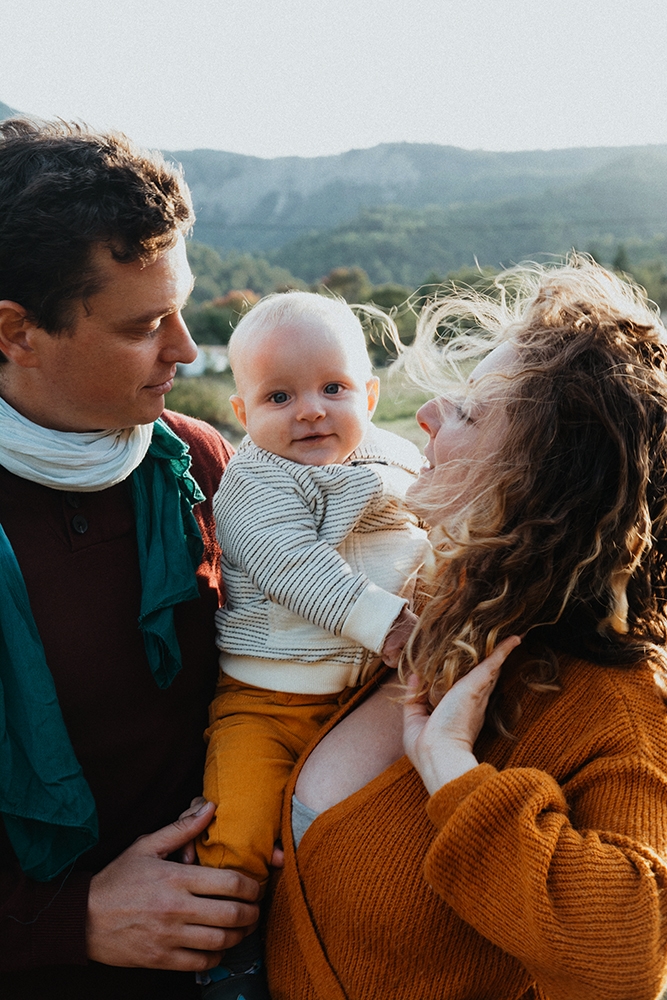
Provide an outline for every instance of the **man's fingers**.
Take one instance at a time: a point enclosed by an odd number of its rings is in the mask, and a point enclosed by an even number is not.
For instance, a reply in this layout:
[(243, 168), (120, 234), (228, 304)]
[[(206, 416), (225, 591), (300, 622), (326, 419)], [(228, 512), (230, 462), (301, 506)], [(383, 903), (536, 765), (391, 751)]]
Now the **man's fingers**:
[(207, 804), (207, 800), (202, 796), (193, 797), (189, 807), (180, 814), (179, 819), (183, 819), (196, 814), (199, 810), (201, 808)]
[[(214, 907), (208, 912), (199, 914), (200, 920), (184, 925), (181, 930), (179, 943), (184, 947), (202, 951), (224, 951), (234, 946), (257, 927), (259, 916), (259, 907), (255, 904), (239, 904), (238, 910), (231, 910), (223, 905), (224, 901), (218, 901), (218, 910)], [(240, 922), (236, 926), (231, 922), (238, 917)]]
[(207, 802), (193, 813), (188, 810), (173, 823), (153, 833), (140, 838), (135, 843), (130, 849), (135, 853), (162, 858), (166, 857), (184, 847), (208, 826), (215, 812), (215, 804)]
[[(253, 907), (251, 914), (248, 907), (259, 898), (260, 890), (258, 882), (242, 873), (229, 869), (218, 869), (199, 866), (177, 866), (178, 870), (174, 874), (175, 879), (186, 888), (188, 892), (197, 897), (207, 897), (196, 902), (218, 908), (222, 907), (224, 919), (220, 919), (220, 910), (216, 910), (214, 916), (203, 921), (199, 921), (221, 926), (245, 926), (256, 918), (256, 911)], [(205, 912), (198, 907), (198, 913)]]
[(160, 965), (156, 964), (155, 968), (166, 968), (173, 971), (186, 972), (204, 972), (215, 967), (221, 963), (222, 957), (222, 951), (218, 952), (200, 951), (193, 949), (178, 948), (165, 953), (164, 964)]
[[(180, 860), (182, 864), (190, 865), (195, 863), (197, 858), (195, 844), (195, 840), (189, 840), (182, 848), (180, 854)], [(179, 819), (185, 819), (196, 814), (202, 807), (206, 805), (206, 799), (202, 796), (198, 796), (192, 799), (189, 807), (180, 814)]]

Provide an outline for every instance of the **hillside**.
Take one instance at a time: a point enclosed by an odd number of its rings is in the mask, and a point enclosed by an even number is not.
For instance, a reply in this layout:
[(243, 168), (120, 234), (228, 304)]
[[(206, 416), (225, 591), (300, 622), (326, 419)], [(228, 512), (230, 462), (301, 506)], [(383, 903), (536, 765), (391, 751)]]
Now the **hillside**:
[(303, 235), (269, 254), (271, 260), (310, 282), (335, 267), (357, 265), (364, 268), (374, 283), (396, 281), (415, 286), (433, 272), (441, 276), (477, 260), (481, 265), (505, 266), (523, 259), (565, 253), (574, 246), (580, 249), (602, 249), (602, 257), (612, 260), (619, 242), (656, 241), (667, 232), (667, 149), (656, 147), (650, 151), (625, 152), (575, 184), (549, 188), (542, 193), (490, 201), (413, 210), (397, 205), (361, 211), (354, 220), (330, 230)]
[[(224, 267), (261, 286), (286, 283), (285, 271), (305, 281), (314, 281), (337, 267), (362, 266), (374, 283), (397, 282), (414, 287), (431, 274), (442, 275), (475, 262), (496, 267), (530, 257), (564, 253), (573, 246), (595, 251), (605, 263), (614, 260), (620, 243), (624, 243), (632, 262), (661, 258), (667, 253), (667, 146), (586, 148), (506, 153), (471, 151), (446, 146), (394, 143), (325, 157), (264, 159), (208, 149), (167, 153), (183, 164), (197, 212), (194, 240), (219, 250), (225, 257)], [(218, 283), (211, 275), (210, 289), (202, 279), (198, 297), (213, 296)], [(16, 112), (0, 102), (0, 118)]]
[(548, 198), (550, 192), (571, 190), (603, 178), (604, 170), (623, 172), (627, 158), (658, 157), (662, 162), (667, 155), (667, 146), (619, 148), (595, 148), (507, 153), (468, 151), (451, 147), (402, 143), (386, 144), (329, 157), (262, 159), (209, 150), (184, 151), (168, 154), (182, 163), (192, 191), (198, 218), (195, 239), (222, 250), (233, 249), (262, 252), (285, 245), (312, 231), (330, 230), (354, 219), (362, 209), (393, 205), (419, 210), (431, 206), (457, 213), (462, 205), (477, 203), (504, 203), (502, 214), (515, 209), (523, 216), (523, 199), (529, 199), (528, 212), (537, 197)]
[(20, 113), (8, 105), (0, 101), (0, 121), (14, 116)]

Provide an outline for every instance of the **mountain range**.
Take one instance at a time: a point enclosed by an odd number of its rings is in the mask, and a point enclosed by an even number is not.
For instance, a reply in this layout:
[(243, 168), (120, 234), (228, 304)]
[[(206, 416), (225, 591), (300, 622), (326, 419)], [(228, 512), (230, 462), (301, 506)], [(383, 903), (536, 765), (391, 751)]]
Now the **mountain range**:
[(211, 150), (180, 151), (169, 155), (183, 164), (198, 214), (198, 239), (217, 247), (256, 250), (278, 247), (306, 231), (330, 229), (354, 217), (362, 209), (391, 204), (417, 210), (431, 205), (453, 210), (470, 203), (496, 203), (511, 199), (528, 199), (562, 192), (565, 202), (571, 189), (621, 179), (626, 171), (644, 173), (641, 162), (665, 163), (667, 146), (590, 148), (506, 153), (471, 151), (445, 146), (400, 143), (379, 145), (370, 149), (354, 150), (335, 156), (306, 158), (285, 157), (268, 160)]
[[(611, 260), (620, 242), (640, 256), (667, 254), (667, 146), (600, 147), (514, 152), (469, 151), (449, 146), (391, 143), (332, 156), (261, 158), (207, 149), (166, 153), (183, 165), (197, 212), (195, 239), (224, 253), (232, 250), (261, 255), (309, 282), (339, 266), (362, 266), (374, 281), (418, 284), (431, 272), (443, 275), (456, 268), (474, 264), (498, 266), (529, 257), (563, 253), (573, 246), (596, 250), (603, 259)], [(0, 118), (12, 111), (0, 103)]]
[(620, 242), (634, 244), (644, 256), (655, 243), (661, 253), (667, 232), (667, 146), (587, 148), (509, 153), (468, 151), (452, 147), (390, 143), (329, 157), (262, 159), (209, 150), (184, 151), (168, 154), (183, 164), (197, 210), (196, 239), (223, 252), (231, 249), (259, 253), (303, 279), (312, 282), (335, 267), (361, 265), (374, 282), (399, 282), (416, 285), (433, 271), (443, 275), (456, 268), (475, 264), (501, 266), (523, 259), (567, 252), (570, 248), (595, 249), (603, 259), (612, 260)]

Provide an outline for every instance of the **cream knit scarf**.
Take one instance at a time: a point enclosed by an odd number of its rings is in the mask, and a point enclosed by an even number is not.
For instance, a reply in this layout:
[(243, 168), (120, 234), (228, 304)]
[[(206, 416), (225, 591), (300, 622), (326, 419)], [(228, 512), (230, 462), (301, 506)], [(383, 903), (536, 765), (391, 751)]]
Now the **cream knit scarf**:
[(153, 422), (125, 429), (91, 432), (66, 432), (45, 428), (25, 418), (0, 397), (0, 465), (22, 478), (55, 489), (76, 492), (89, 492), (103, 490), (125, 480), (142, 462), (151, 443)]

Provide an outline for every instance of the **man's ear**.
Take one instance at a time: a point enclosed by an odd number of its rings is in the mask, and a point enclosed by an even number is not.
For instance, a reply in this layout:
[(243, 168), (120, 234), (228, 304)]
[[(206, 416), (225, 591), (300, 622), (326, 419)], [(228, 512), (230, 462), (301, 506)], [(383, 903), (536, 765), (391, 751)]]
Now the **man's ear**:
[(39, 363), (38, 355), (35, 349), (35, 342), (34, 333), (37, 328), (29, 318), (27, 310), (19, 304), (10, 300), (0, 300), (0, 351), (11, 361), (22, 367), (37, 367)]
[(232, 395), (230, 398), (230, 402), (234, 411), (235, 415), (237, 419), (244, 429), (247, 429), (245, 405), (243, 399), (237, 395)]
[(374, 376), (367, 381), (366, 385), (368, 405), (369, 418), (372, 418), (378, 403), (379, 398), (380, 386), (379, 377)]

